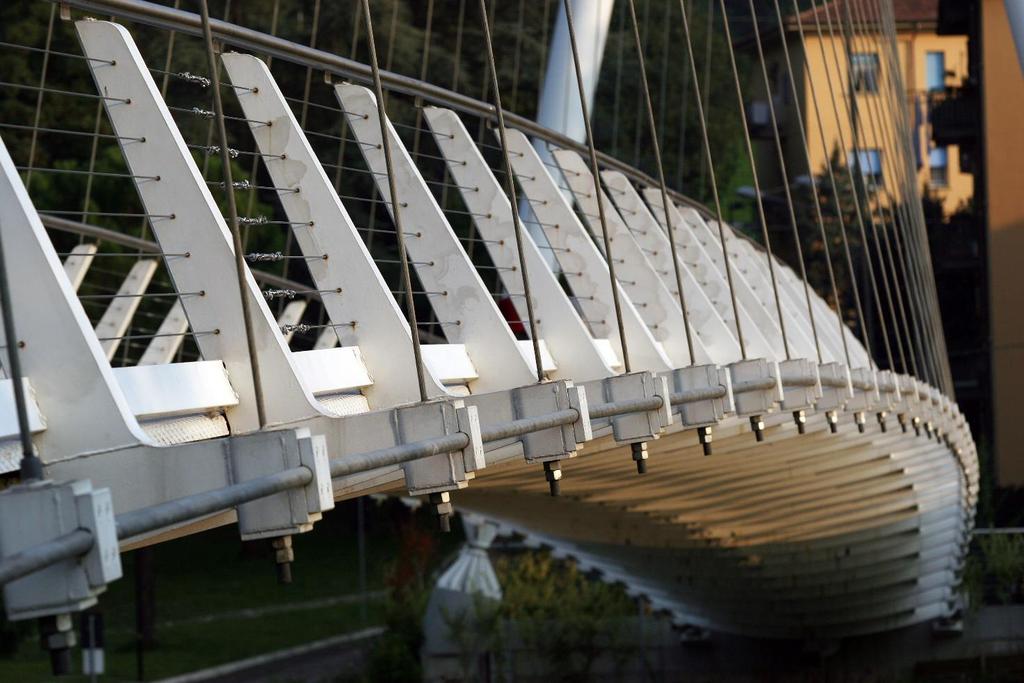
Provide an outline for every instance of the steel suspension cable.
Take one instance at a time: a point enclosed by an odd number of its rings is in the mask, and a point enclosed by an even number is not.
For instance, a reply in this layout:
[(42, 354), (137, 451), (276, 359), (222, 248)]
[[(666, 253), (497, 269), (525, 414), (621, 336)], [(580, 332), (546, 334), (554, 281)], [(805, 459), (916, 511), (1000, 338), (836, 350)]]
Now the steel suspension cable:
[[(908, 202), (909, 197), (906, 187), (906, 167), (902, 162), (901, 146), (897, 120), (900, 111), (904, 109), (903, 101), (890, 75), (894, 66), (889, 58), (886, 42), (882, 40), (882, 53), (887, 56), (888, 70), (883, 77), (883, 81), (889, 83), (891, 91), (889, 98), (883, 98), (881, 108), (886, 109), (879, 115), (884, 135), (892, 141), (898, 193), (892, 200), (896, 202), (900, 220), (898, 225), (894, 222), (891, 238), (894, 244), (890, 246), (888, 234), (885, 241), (890, 266), (894, 272), (896, 294), (908, 342), (911, 367), (914, 376), (923, 377), (921, 368), (927, 363), (924, 339), (915, 307), (913, 275), (904, 259), (900, 230), (909, 230), (913, 220)], [(879, 9), (878, 20), (879, 31), (883, 31), (884, 21)], [(902, 274), (902, 286), (900, 286), (900, 274)], [(899, 258), (893, 259), (894, 251)]]
[[(312, 84), (313, 71), (312, 67), (307, 67), (301, 100), (299, 122), (300, 128), (305, 128), (308, 117), (310, 92)], [(314, 0), (313, 12), (310, 27), (309, 48), (315, 49), (317, 42), (317, 36), (319, 27), (321, 6), (321, 0)], [(290, 253), (295, 239), (294, 231), (288, 230), (285, 236), (285, 253)], [(286, 260), (283, 266), (283, 277), (289, 277), (291, 262)], [(279, 304), (278, 315), (282, 309)], [(255, 175), (250, 176), (255, 179)]]
[[(749, 132), (741, 83), (732, 40), (729, 17), (725, 7), (725, 0), (719, 0), (719, 8), (722, 14), (724, 37), (728, 53), (739, 110), (741, 126), (752, 174), (756, 198), (755, 203), (762, 230), (762, 237), (767, 254), (768, 269), (775, 301), (784, 353), (787, 360), (792, 358), (778, 287), (775, 269), (760, 183), (751, 137)], [(725, 241), (722, 248), (725, 249)]]
[(544, 374), (539, 336), (534, 312), (533, 301), (528, 273), (517, 197), (515, 189), (515, 178), (507, 144), (505, 124), (496, 64), (493, 49), (491, 30), (487, 15), (486, 0), (480, 0), (481, 19), (487, 52), (486, 57), (491, 76), (494, 93), (494, 102), (505, 174), (506, 190), (511, 206), (513, 229), (521, 274), (526, 308), (538, 382), (544, 382)]
[[(280, 13), (280, 0), (274, 0), (272, 7), (270, 31), (270, 35), (276, 36), (278, 28), (278, 24)], [(248, 192), (246, 214), (252, 215), (256, 197), (257, 191), (254, 186)], [(258, 154), (253, 156), (249, 174), (249, 178), (256, 178), (258, 167), (261, 158)], [(248, 223), (244, 228), (242, 234), (242, 240), (244, 248), (248, 243), (248, 238), (251, 231)], [(273, 62), (273, 56), (267, 55), (266, 63), (269, 70)], [(166, 95), (167, 78), (165, 75), (164, 84), (164, 91), (162, 94)], [(170, 55), (168, 55), (168, 60), (166, 63), (166, 68), (169, 72), (170, 66)], [(172, 32), (172, 39), (175, 34)]]
[(616, 53), (615, 72), (612, 114), (612, 154), (616, 157), (620, 156), (619, 143), (621, 89), (625, 36), (625, 23), (626, 3), (619, 3), (618, 30), (618, 41)]
[[(839, 328), (839, 334), (847, 367), (851, 367), (849, 348), (842, 316), (842, 306), (838, 291), (830, 253), (829, 242), (823, 216), (817, 178), (810, 152), (805, 122), (801, 107), (793, 106), (802, 149), (804, 153), (812, 195), (816, 221), (822, 245), (831, 292), (836, 305), (836, 316)], [(794, 103), (798, 103), (800, 99), (788, 44), (779, 0), (773, 0), (786, 71), (790, 87), (790, 92)], [(803, 275), (806, 282), (807, 277), (805, 271)], [(808, 81), (812, 77), (807, 73)]]
[[(898, 356), (901, 361), (901, 366), (906, 372), (906, 358), (899, 326), (899, 321), (882, 247), (882, 239), (880, 235), (886, 231), (886, 208), (880, 198), (882, 194), (888, 195), (888, 183), (883, 179), (881, 186), (872, 178), (870, 182), (870, 189), (876, 197), (874, 205), (878, 212), (882, 227), (872, 218), (871, 223), (872, 235), (880, 269), (883, 290), (891, 315), (892, 333), (896, 341)], [(871, 139), (880, 149), (880, 167), (885, 169), (885, 178), (896, 178), (891, 157), (886, 151), (876, 126), (873, 115), (877, 104), (876, 98), (869, 98), (866, 107), (856, 106), (856, 100), (851, 91), (851, 98), (855, 103), (850, 116), (867, 119)], [(859, 44), (862, 51), (867, 47), (864, 40), (858, 41), (857, 34), (850, 14), (849, 19), (849, 27), (851, 38), (850, 45), (855, 47)], [(865, 200), (868, 204), (868, 212), (873, 210), (869, 201), (867, 175), (861, 175), (865, 186)], [(864, 243), (865, 255), (870, 261), (870, 256), (867, 252), (867, 242)], [(846, 11), (850, 13), (850, 3), (846, 3)], [(855, 121), (853, 131), (860, 130)], [(880, 324), (884, 326), (886, 322), (880, 316)], [(866, 109), (869, 114), (866, 118), (862, 112)], [(853, 147), (860, 148), (856, 139)], [(895, 369), (891, 362), (890, 369)]]
[[(737, 340), (742, 360), (748, 359), (742, 329), (740, 310), (737, 303), (733, 278), (726, 241), (723, 214), (710, 142), (704, 102), (705, 98), (701, 93), (701, 82), (697, 75), (697, 69), (694, 55), (689, 21), (684, 0), (680, 0), (682, 22), (687, 48), (687, 52), (691, 75), (694, 85), (694, 91), (703, 145), (714, 203), (717, 228), (723, 254), (724, 267), (736, 329)], [(670, 207), (666, 205), (664, 208), (667, 214)]]
[[(821, 149), (829, 188), (836, 204), (836, 217), (845, 245), (846, 227), (846, 220), (843, 215), (843, 201), (836, 178), (836, 173), (831, 164), (830, 153), (824, 127), (824, 119), (821, 115), (821, 109), (818, 103), (817, 87), (813, 78), (808, 78), (807, 82), (814, 111), (814, 120), (817, 124), (818, 137), (821, 141)], [(829, 257), (827, 261), (829, 275), (833, 284), (833, 295), (836, 299), (836, 310), (840, 318), (840, 333), (847, 356), (847, 366), (852, 367), (848, 342), (846, 337), (848, 330), (842, 319), (843, 306), (836, 283), (835, 271)], [(793, 0), (794, 14), (797, 18), (797, 28), (805, 61), (809, 63), (811, 59), (811, 54), (808, 48), (800, 7), (797, 0)], [(861, 330), (864, 331), (863, 315), (860, 311), (859, 298), (856, 285), (856, 280), (852, 280), (854, 301), (854, 312)], [(822, 240), (827, 251), (828, 240), (822, 222)], [(870, 357), (870, 342), (867, 342), (866, 349)], [(847, 261), (849, 266), (849, 249), (846, 249)], [(824, 63), (824, 52), (821, 56)]]
[(28, 169), (25, 180), (26, 191), (30, 189), (32, 178), (32, 168), (34, 164), (37, 141), (37, 134), (40, 124), (42, 109), (42, 103), (47, 78), (55, 18), (57, 9), (57, 5), (52, 5), (48, 21), (48, 25), (40, 76), (39, 86), (36, 90), (37, 93), (28, 160)]
[[(918, 187), (915, 182), (909, 182), (911, 171), (911, 149), (909, 123), (906, 110), (901, 108), (900, 112), (901, 116), (902, 133), (900, 137), (904, 152), (904, 163), (908, 189), (906, 190), (909, 197), (918, 197), (913, 214), (922, 238), (927, 246), (928, 239), (924, 213), (918, 193)], [(935, 340), (941, 347), (939, 365), (944, 371), (947, 393), (953, 396), (952, 376), (949, 370), (948, 352), (945, 346), (945, 337), (942, 333), (941, 313), (938, 306), (938, 294), (935, 288), (934, 271), (931, 264), (931, 251), (925, 248), (925, 255), (928, 260), (928, 266), (930, 273), (931, 291), (933, 297), (935, 316)], [(899, 62), (896, 44), (896, 25), (895, 18), (891, 8), (886, 17), (887, 34), (890, 46), (889, 59), (894, 62)], [(893, 84), (899, 93), (905, 92), (901, 72), (895, 71), (898, 80)]]
[[(713, 27), (715, 12), (714, 0), (707, 0), (705, 36), (705, 48), (703, 98), (704, 102), (710, 102), (711, 63), (713, 52), (713, 44), (714, 34)], [(707, 170), (707, 160), (702, 157), (699, 185), (701, 198), (704, 196)], [(692, 60), (692, 45), (688, 44)], [(700, 87), (695, 82), (695, 88)]]
[[(884, 214), (887, 208), (891, 229), (894, 233), (898, 229), (897, 220), (905, 224), (906, 218), (902, 202), (898, 202), (889, 189), (889, 183), (884, 183), (880, 189), (888, 200), (886, 206), (880, 207), (883, 214), (883, 221), (880, 232), (875, 234), (876, 247), (879, 251), (879, 260), (882, 267), (890, 309), (894, 307), (893, 290), (895, 290), (895, 307), (898, 313), (894, 312), (894, 318), (898, 318), (901, 323), (908, 349), (913, 343), (900, 290), (898, 276), (893, 259), (885, 223)], [(883, 105), (878, 101), (887, 99), (881, 97), (868, 99), (867, 106), (872, 137), (884, 151), (886, 146), (887, 132), (881, 122), (884, 118), (880, 111)], [(894, 155), (885, 153), (882, 160), (886, 167), (889, 175), (899, 187), (903, 181), (900, 164), (893, 159)], [(909, 354), (905, 353), (904, 344), (897, 328), (895, 333), (903, 371), (908, 372), (907, 354), (914, 361), (914, 354), (912, 348)], [(886, 263), (892, 275), (892, 288), (889, 287), (889, 279), (886, 273)], [(867, 31), (867, 26), (862, 23), (863, 31)], [(862, 47), (867, 39), (862, 37)], [(913, 373), (917, 374), (915, 361)], [(881, 251), (884, 247), (884, 257)]]
[(458, 92), (458, 88), (461, 68), (461, 59), (464, 30), (465, 4), (466, 0), (459, 0), (458, 17), (456, 27), (456, 40), (453, 55), (452, 88), (452, 92)]
[[(935, 365), (937, 375), (943, 375), (940, 369), (947, 362), (945, 353), (936, 350), (934, 343), (945, 344), (940, 325), (935, 326), (931, 311), (925, 302), (928, 298), (926, 282), (928, 278), (923, 272), (923, 261), (918, 248), (917, 259), (910, 256), (917, 243), (915, 237), (916, 231), (920, 229), (924, 233), (924, 219), (916, 184), (907, 108), (900, 106), (894, 119), (894, 134), (901, 150), (905, 197), (914, 203), (913, 210), (908, 206), (907, 211), (911, 219), (906, 225), (906, 244), (901, 244), (900, 232), (894, 233), (897, 249), (903, 253), (903, 258), (907, 260), (909, 272), (908, 286), (915, 285), (914, 292), (918, 300), (922, 329), (932, 328), (933, 332), (922, 336), (933, 342), (926, 347), (931, 353), (931, 362)], [(888, 24), (889, 17), (884, 17), (883, 22), (887, 27), (887, 58), (891, 65), (898, 64), (896, 41), (895, 22)], [(890, 68), (895, 77), (889, 80), (895, 101), (904, 102), (906, 90), (902, 82), (902, 75), (897, 66)], [(952, 391), (951, 376), (949, 382), (948, 390)], [(882, 13), (879, 7), (880, 18)]]
[[(781, 138), (781, 134), (777, 116), (761, 39), (759, 23), (753, 0), (748, 0), (752, 21), (753, 33), (770, 115), (770, 125), (773, 135), (792, 232), (807, 306), (807, 310), (817, 357), (819, 363), (823, 363), (823, 356), (813, 309), (811, 288), (808, 280), (799, 230)], [(769, 261), (771, 256), (769, 248)]]
[(391, 145), (383, 96), (382, 86), (369, 4), (369, 0), (361, 0), (362, 5), (375, 93), (378, 104), (377, 108), (383, 153), (385, 161), (395, 234), (401, 265), (401, 276), (410, 331), (419, 392), (421, 401), (426, 401), (428, 397), (425, 381), (418, 326), (402, 219), (401, 203), (398, 199)]
[[(682, 73), (682, 82), (680, 86), (680, 94), (681, 98), (679, 122), (679, 141), (677, 150), (676, 179), (677, 187), (683, 188), (684, 181), (687, 123), (689, 107), (690, 70), (683, 68)], [(688, 10), (692, 12), (692, 2)], [(664, 116), (661, 125), (665, 125)]]
[(0, 313), (2, 317), (4, 338), (7, 349), (7, 362), (5, 366), (9, 377), (12, 382), (19, 436), (22, 450), (20, 465), (20, 479), (22, 484), (43, 479), (43, 467), (41, 461), (34, 451), (28, 414), (26, 394), (22, 379), (23, 375), (20, 359), (20, 341), (17, 336), (14, 318), (12, 298), (6, 264), (6, 256), (3, 250), (2, 237), (0, 237)]
[[(397, 43), (398, 17), (398, 11), (401, 3), (397, 2), (393, 2), (389, 21), (387, 49), (385, 60), (385, 69), (389, 71), (392, 70), (395, 47)], [(387, 97), (391, 93), (385, 93)]]
[[(854, 301), (857, 319), (868, 357), (869, 366), (874, 363), (871, 340), (866, 328), (857, 279), (847, 236), (846, 221), (843, 216), (842, 200), (832, 165), (829, 147), (824, 125), (824, 118), (818, 103), (817, 89), (813, 78), (809, 78), (808, 83), (814, 108), (831, 187), (836, 205), (836, 214), (839, 225), (842, 244)], [(845, 149), (845, 142), (842, 138), (840, 120), (832, 86), (831, 76), (819, 24), (818, 29), (818, 41), (821, 58), (827, 80), (837, 127), (839, 127), (841, 149)], [(810, 62), (810, 53), (808, 49), (800, 10), (796, 0), (793, 1), (800, 38), (806, 61)], [(816, 23), (817, 21), (817, 8), (812, 8)], [(852, 186), (852, 173), (847, 168)], [(859, 203), (855, 203), (857, 210), (859, 217)]]
[(231, 160), (222, 102), (218, 64), (210, 24), (210, 20), (207, 0), (200, 0), (201, 18), (208, 64), (213, 92), (213, 100), (217, 130), (220, 143), (229, 224), (233, 245), (237, 280), (253, 385), (259, 427), (261, 431), (266, 425), (266, 419), (262, 379), (249, 298), (247, 289), (246, 268), (240, 231), (232, 177)]
[[(312, 82), (313, 68), (307, 67), (304, 84), (302, 101), (299, 120), (301, 128), (305, 128), (308, 114), (310, 93)], [(317, 42), (317, 37), (319, 26), (321, 6), (321, 0), (314, 0), (313, 12), (311, 22), (309, 46), (315, 49)]]
[[(204, 147), (208, 149), (213, 149), (213, 137), (215, 133), (215, 121), (216, 115), (209, 117), (206, 128), (206, 138)], [(201, 174), (205, 180), (208, 175), (210, 158), (214, 155), (212, 153), (204, 154)], [(225, 0), (224, 9), (222, 20), (228, 22), (232, 4), (231, 0)], [(220, 65), (219, 63), (215, 66), (219, 71)]]
[(588, 148), (591, 173), (595, 184), (595, 190), (604, 247), (604, 252), (608, 267), (613, 305), (616, 317), (624, 370), (627, 373), (631, 372), (631, 366), (623, 319), (618, 282), (615, 272), (615, 261), (611, 249), (611, 242), (609, 238), (606, 213), (600, 183), (599, 168), (591, 124), (573, 17), (571, 0), (563, 0), (570, 45)]
[(511, 90), (510, 110), (515, 111), (517, 107), (519, 87), (522, 47), (524, 31), (525, 0), (519, 0), (518, 8), (515, 45), (514, 49), (513, 70), (513, 80)]
[[(643, 130), (643, 126), (641, 122), (642, 114), (642, 103), (640, 98), (636, 98), (635, 119), (633, 158), (632, 165), (638, 168), (640, 167), (640, 157), (641, 141)], [(645, 45), (650, 34), (650, 12), (651, 0), (644, 0), (643, 17), (643, 38), (642, 43)]]
[(537, 95), (538, 101), (536, 105), (539, 109), (539, 99), (543, 84), (546, 67), (549, 33), (551, 27), (550, 12), (551, 0), (544, 0), (542, 22), (542, 28), (540, 46), (540, 53), (538, 63), (539, 70), (537, 84), (538, 82)]
[[(628, 0), (628, 9), (632, 24), (632, 32), (639, 62), (640, 78), (648, 122), (658, 175), (660, 192), (664, 209), (665, 226), (669, 241), (674, 273), (683, 320), (690, 364), (695, 366), (696, 362), (692, 332), (684, 290), (680, 261), (677, 251), (674, 227), (672, 221), (667, 187), (661, 154), (661, 150), (647, 75), (646, 66), (635, 8), (635, 0)], [(595, 190), (600, 194), (600, 187), (595, 175)]]
[[(839, 55), (836, 46), (836, 37), (833, 24), (833, 18), (831, 18), (831, 12), (826, 2), (823, 6), (823, 10), (825, 15), (825, 20), (828, 30), (828, 35), (836, 62), (837, 68), (837, 72), (839, 72)], [(855, 110), (856, 108), (856, 100), (852, 90), (853, 84), (851, 80), (850, 85), (851, 91), (849, 96), (851, 100), (849, 111), (851, 126), (856, 134), (857, 127)], [(865, 180), (864, 184), (866, 185), (866, 181), (860, 165), (860, 151), (855, 149), (854, 154), (862, 180)], [(820, 37), (822, 35), (818, 18), (817, 13), (815, 13), (815, 22), (818, 26), (818, 31)], [(842, 88), (842, 76), (839, 74), (840, 84)], [(837, 8), (837, 23), (840, 20)], [(863, 230), (863, 223), (861, 220), (861, 230)], [(880, 157), (880, 164), (884, 161)], [(866, 238), (864, 246), (866, 252)], [(927, 339), (927, 334), (922, 337)]]
[[(435, 0), (427, 0), (426, 20), (420, 65), (419, 80), (425, 81), (428, 73), (433, 29)], [(417, 97), (414, 101), (415, 117), (412, 156), (415, 160), (419, 156), (422, 128), (422, 109), (423, 103), (422, 98)], [(486, 89), (483, 98), (486, 102)]]
[[(896, 121), (900, 128), (899, 136), (904, 159), (906, 193), (913, 203), (913, 221), (908, 226), (905, 254), (917, 285), (917, 294), (920, 298), (921, 316), (923, 327), (932, 331), (924, 336), (929, 342), (930, 360), (934, 368), (934, 384), (945, 383), (948, 392), (952, 395), (952, 381), (948, 371), (948, 356), (937, 348), (937, 344), (944, 346), (941, 323), (936, 323), (937, 299), (934, 288), (934, 274), (928, 275), (925, 270), (925, 265), (931, 268), (930, 254), (927, 249), (922, 249), (920, 239), (927, 245), (927, 236), (920, 196), (915, 180), (910, 126), (906, 107), (900, 107)], [(895, 21), (891, 8), (886, 17), (890, 63), (898, 64)], [(901, 71), (897, 68), (892, 71), (895, 77), (892, 83), (895, 97), (902, 101), (907, 91), (903, 83)], [(910, 250), (916, 250), (917, 258), (911, 257)]]
[[(340, 192), (342, 170), (344, 166), (348, 128), (347, 117), (340, 117), (338, 144), (338, 161), (333, 183), (336, 192)], [(359, 42), (359, 36), (362, 24), (362, 3), (355, 3), (354, 13), (349, 52), (350, 58), (354, 60), (356, 56)], [(370, 242), (366, 247), (370, 249)]]
[(665, 144), (666, 118), (669, 55), (671, 16), (671, 2), (664, 2), (662, 48), (659, 84), (659, 113), (657, 118), (659, 137), (658, 143), (664, 148)]
[[(868, 201), (866, 175), (864, 169), (857, 128), (856, 103), (853, 80), (848, 74), (844, 82), (843, 72), (836, 44), (828, 1), (823, 6), (828, 26), (830, 42), (836, 70), (836, 78), (840, 90), (847, 93), (845, 98), (841, 96), (837, 100), (830, 76), (828, 80), (830, 92), (836, 112), (837, 133), (844, 151), (848, 149), (843, 131), (841, 114), (838, 104), (840, 102), (852, 129), (852, 146), (853, 163), (848, 159), (845, 165), (857, 217), (857, 226), (861, 239), (863, 260), (866, 267), (887, 360), (889, 369), (895, 367), (873, 264), (869, 251), (867, 233), (865, 226), (864, 214), (867, 210), (868, 221), (875, 230), (874, 217), (869, 208), (865, 208)], [(865, 197), (863, 205), (858, 191), (858, 177), (864, 190)], [(817, 0), (811, 0), (812, 9), (815, 9)], [(816, 23), (820, 26), (816, 10), (814, 14)], [(865, 337), (870, 336), (866, 327), (864, 333)], [(856, 167), (857, 175), (853, 174)], [(828, 70), (826, 61), (826, 74)]]

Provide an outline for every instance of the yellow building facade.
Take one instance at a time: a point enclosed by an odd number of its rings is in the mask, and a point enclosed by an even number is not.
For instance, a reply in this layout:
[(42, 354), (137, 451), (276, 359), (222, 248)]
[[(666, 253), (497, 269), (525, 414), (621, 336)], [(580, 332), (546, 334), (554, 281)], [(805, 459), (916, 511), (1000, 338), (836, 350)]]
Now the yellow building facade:
[[(783, 56), (777, 44), (767, 54), (773, 89), (773, 97), (784, 132), (784, 152), (791, 182), (808, 170), (793, 108), (798, 107), (805, 123), (812, 168), (820, 178), (830, 158), (837, 158), (842, 164), (853, 163), (855, 150), (859, 150), (861, 167), (868, 176), (867, 185), (879, 187), (878, 199), (899, 196), (894, 151), (896, 129), (891, 92), (894, 75), (890, 66), (888, 45), (872, 35), (845, 36), (838, 23), (839, 16), (846, 18), (844, 3), (840, 0), (828, 4), (828, 13), (819, 5), (817, 25), (812, 9), (801, 15), (807, 51), (803, 50), (796, 16), (787, 20), (786, 40), (797, 78), (798, 101), (793, 103)], [(967, 37), (936, 34), (937, 16), (921, 12), (920, 3), (895, 2), (898, 37), (898, 51), (914, 145), (918, 187), (941, 205), (944, 215), (949, 216), (973, 199), (973, 178), (961, 165), (960, 151), (956, 144), (940, 148), (931, 143), (928, 116), (929, 106), (964, 79), (968, 71)], [(759, 170), (768, 187), (782, 185), (773, 145), (762, 132), (759, 153)], [(756, 94), (748, 111), (755, 112), (765, 96), (762, 89), (759, 101)], [(754, 112), (749, 118), (755, 128), (759, 118)], [(850, 115), (852, 90), (854, 117)], [(828, 16), (833, 23), (830, 34)]]

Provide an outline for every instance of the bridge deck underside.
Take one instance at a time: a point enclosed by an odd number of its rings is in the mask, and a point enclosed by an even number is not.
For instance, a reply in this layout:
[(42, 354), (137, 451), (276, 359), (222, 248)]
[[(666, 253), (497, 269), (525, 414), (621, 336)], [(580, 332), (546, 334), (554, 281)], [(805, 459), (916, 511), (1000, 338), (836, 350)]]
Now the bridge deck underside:
[(651, 444), (651, 474), (636, 476), (626, 448), (606, 438), (587, 445), (579, 458), (565, 463), (561, 497), (551, 498), (537, 469), (514, 462), (489, 470), (458, 496), (458, 507), (479, 512), (503, 525), (605, 574), (687, 623), (758, 636), (789, 638), (839, 636), (883, 630), (929, 619), (947, 610), (963, 520), (956, 466), (944, 444), (898, 431), (858, 433), (850, 424), (833, 436), (822, 418), (810, 421), (807, 434), (797, 439), (796, 427), (786, 422), (769, 427), (766, 442), (755, 449), (748, 429), (737, 421), (720, 429), (712, 457), (705, 457), (691, 434), (670, 434)]

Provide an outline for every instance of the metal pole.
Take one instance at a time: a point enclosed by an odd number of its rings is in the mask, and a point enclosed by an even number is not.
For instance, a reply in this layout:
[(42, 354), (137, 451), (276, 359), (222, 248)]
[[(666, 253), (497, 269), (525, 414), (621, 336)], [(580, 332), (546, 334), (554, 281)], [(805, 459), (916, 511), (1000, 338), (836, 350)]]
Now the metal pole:
[(252, 321), (252, 316), (247, 289), (246, 272), (242, 242), (238, 224), (238, 216), (232, 179), (230, 152), (224, 118), (220, 88), (219, 69), (214, 48), (207, 0), (201, 0), (200, 4), (203, 33), (205, 40), (212, 90), (215, 115), (218, 131), (222, 161), (222, 168), (227, 198), (229, 227), (231, 231), (238, 284), (250, 364), (259, 428), (263, 429), (266, 423), (261, 374)]
[(593, 179), (604, 246), (604, 254), (608, 265), (613, 306), (616, 317), (623, 366), (626, 373), (632, 372), (624, 326), (617, 278), (615, 274), (615, 260), (611, 251), (611, 241), (608, 234), (606, 212), (600, 180), (598, 160), (591, 125), (583, 75), (573, 19), (571, 0), (563, 0), (566, 22), (578, 89), (584, 126), (586, 133), (587, 150), (589, 154), (590, 168)]
[(22, 372), (19, 353), (21, 343), (17, 338), (6, 266), (1, 237), (0, 238), (0, 304), (8, 355), (8, 373), (12, 381), (22, 450), (22, 457), (20, 465), (20, 476), (22, 483), (42, 479), (43, 475), (42, 462), (34, 452), (28, 418), (26, 398), (22, 381)]
[(360, 607), (360, 613), (361, 623), (365, 626), (368, 620), (367, 609), (367, 582), (366, 559), (365, 516), (365, 496), (360, 496), (356, 501), (357, 523), (357, 538), (359, 573)]
[(407, 314), (409, 321), (420, 398), (421, 402), (428, 400), (420, 344), (419, 333), (406, 248), (401, 212), (401, 204), (398, 200), (391, 145), (384, 100), (382, 84), (370, 11), (369, 0), (362, 0), (364, 18), (372, 70), (372, 78), (378, 105), (377, 109), (388, 182), (389, 197), (392, 209), (392, 217), (396, 235)]
[[(661, 152), (661, 145), (653, 111), (653, 106), (647, 76), (646, 66), (634, 0), (628, 0), (628, 7), (637, 54), (643, 95), (658, 175), (659, 185), (664, 210), (665, 226), (668, 238), (679, 302), (681, 309), (690, 364), (696, 364), (693, 340), (676, 241)], [(666, 2), (666, 13), (669, 6)], [(666, 20), (666, 31), (668, 25)]]
[(534, 310), (529, 277), (528, 276), (518, 204), (515, 188), (514, 174), (508, 150), (504, 115), (492, 42), (491, 30), (488, 21), (485, 0), (480, 0), (480, 6), (486, 47), (487, 51), (486, 55), (494, 94), (494, 103), (504, 165), (506, 185), (512, 212), (513, 228), (522, 280), (526, 310), (535, 362), (538, 382), (544, 382), (544, 375), (539, 335)]
[[(244, 503), (308, 484), (314, 475), (306, 466), (300, 466), (263, 477), (192, 495), (118, 515), (115, 519), (118, 539), (122, 540), (235, 507)], [(347, 456), (331, 461), (330, 474), (336, 478), (460, 450), (470, 445), (470, 437), (461, 431), (429, 439)], [(92, 547), (93, 539), (89, 530), (79, 529), (0, 560), (0, 586), (59, 561), (84, 554)], [(481, 441), (488, 443), (573, 423), (581, 418), (578, 410), (571, 408), (539, 416), (481, 427)], [(659, 396), (606, 403), (591, 407), (588, 414), (595, 419), (660, 409), (665, 401)], [(670, 402), (676, 404), (721, 397), (725, 392), (723, 386), (693, 390), (671, 395)], [(742, 390), (768, 387), (754, 382)]]

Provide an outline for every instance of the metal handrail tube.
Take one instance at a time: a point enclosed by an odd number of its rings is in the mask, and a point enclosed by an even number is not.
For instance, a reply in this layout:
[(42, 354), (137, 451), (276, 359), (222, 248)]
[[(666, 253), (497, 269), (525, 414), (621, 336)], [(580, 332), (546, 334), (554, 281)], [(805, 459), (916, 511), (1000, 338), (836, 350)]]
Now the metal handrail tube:
[[(304, 465), (267, 476), (213, 490), (207, 491), (117, 515), (115, 519), (118, 540), (122, 540), (231, 508), (244, 503), (308, 484), (313, 478), (312, 472)], [(0, 586), (64, 560), (86, 554), (94, 543), (92, 532), (85, 529), (78, 529), (69, 533), (27, 549), (0, 561)]]
[(332, 477), (340, 477), (373, 470), (381, 467), (403, 463), (440, 454), (461, 450), (469, 445), (470, 437), (461, 431), (454, 433), (410, 443), (393, 446), (364, 453), (348, 455), (330, 462), (330, 472)]
[(87, 553), (94, 543), (92, 533), (84, 529), (77, 529), (69, 533), (55, 538), (50, 541), (27, 548), (0, 561), (0, 586), (57, 563)]
[(823, 387), (824, 386), (835, 388), (844, 388), (848, 387), (848, 383), (846, 379), (842, 377), (838, 377), (838, 378), (822, 376), (820, 381)]
[(780, 379), (784, 387), (810, 387), (815, 386), (818, 382), (818, 378), (812, 375), (785, 375)]
[(629, 413), (640, 412), (660, 409), (663, 405), (663, 399), (659, 396), (631, 399), (603, 404), (595, 406), (589, 407), (589, 414), (591, 418), (601, 418), (617, 416)]
[(858, 380), (854, 379), (852, 382), (852, 386), (856, 389), (867, 392), (872, 391), (875, 387), (874, 383), (869, 380)]
[(673, 406), (677, 405), (721, 398), (725, 397), (727, 393), (726, 387), (719, 385), (717, 386), (696, 388), (674, 393), (670, 395), (670, 402)]
[[(115, 519), (118, 540), (123, 540), (232, 508), (247, 502), (306, 485), (312, 480), (313, 474), (306, 466), (300, 466), (267, 476), (188, 496), (117, 515)], [(461, 431), (452, 434), (334, 459), (330, 464), (331, 477), (340, 477), (460, 450), (470, 445), (470, 437)], [(0, 586), (60, 561), (85, 554), (93, 545), (93, 536), (88, 530), (79, 529), (52, 540), (27, 549), (0, 561)], [(481, 438), (485, 443), (518, 436), (575, 422), (581, 416), (576, 409), (571, 408), (538, 416), (482, 427)], [(590, 409), (591, 417), (600, 418), (660, 408), (664, 402), (660, 396), (607, 403)], [(717, 397), (724, 387), (701, 390), (709, 398)], [(674, 395), (697, 401), (696, 391)]]
[[(373, 81), (370, 67), (357, 61), (211, 17), (210, 26), (214, 38), (236, 47), (260, 54), (265, 54), (306, 67), (369, 84)], [(103, 16), (114, 16), (173, 31), (198, 36), (202, 35), (201, 19), (198, 14), (142, 0), (65, 0), (65, 4)], [(413, 96), (497, 123), (497, 114), (493, 105), (420, 80), (392, 72), (380, 70), (381, 83), (387, 90)], [(518, 114), (504, 112), (505, 125), (563, 148), (587, 154), (587, 146)], [(616, 170), (645, 186), (656, 187), (660, 184), (652, 177), (614, 157), (598, 151), (598, 158), (602, 166)], [(702, 204), (673, 190), (668, 191), (674, 200), (701, 211), (705, 217), (712, 217), (712, 212)]]
[(481, 438), (484, 443), (496, 441), (503, 439), (519, 436), (546, 429), (574, 423), (580, 418), (577, 409), (570, 408), (535, 417), (518, 419), (503, 424), (481, 426)]
[(312, 480), (313, 474), (306, 466), (300, 466), (263, 477), (199, 493), (121, 514), (116, 516), (117, 535), (119, 540), (132, 537), (234, 507), (241, 504), (290, 489), (304, 486)]
[(776, 386), (776, 379), (772, 377), (764, 377), (766, 378), (733, 383), (733, 393), (742, 393), (766, 390), (770, 389)]

